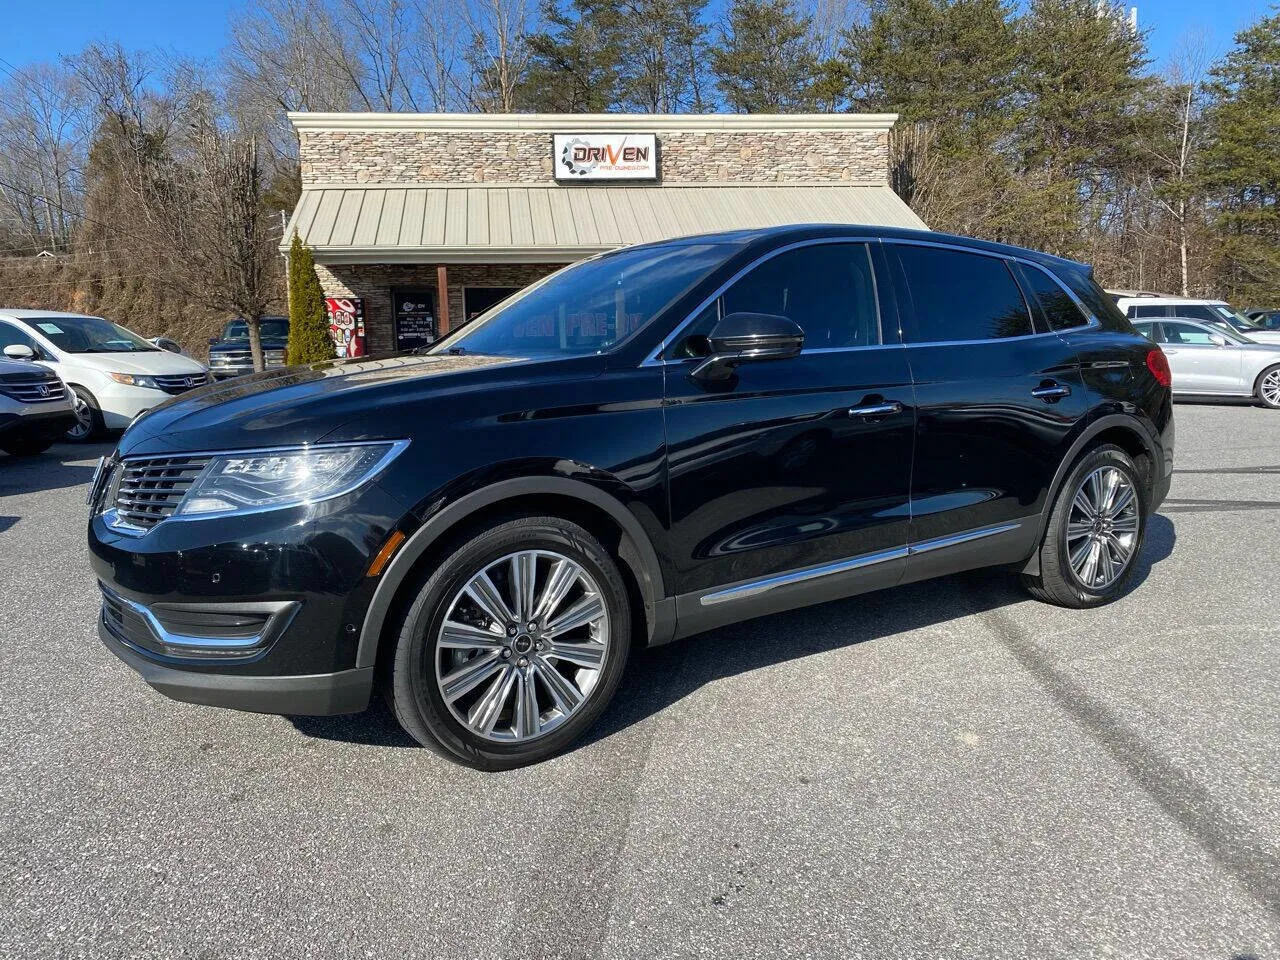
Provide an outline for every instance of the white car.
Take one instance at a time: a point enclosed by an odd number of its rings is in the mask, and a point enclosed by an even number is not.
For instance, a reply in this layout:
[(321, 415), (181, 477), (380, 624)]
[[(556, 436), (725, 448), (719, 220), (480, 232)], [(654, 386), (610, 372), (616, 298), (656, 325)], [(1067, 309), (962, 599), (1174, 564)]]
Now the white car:
[(1116, 299), (1117, 307), (1131, 320), (1178, 317), (1212, 324), (1220, 328), (1228, 328), (1255, 342), (1280, 345), (1280, 330), (1269, 330), (1245, 317), (1224, 301), (1173, 297), (1143, 295), (1130, 297), (1122, 296)]
[(1155, 320), (1134, 320), (1134, 328), (1159, 345), (1167, 358), (1172, 375), (1172, 391), (1175, 396), (1193, 396), (1252, 397), (1270, 409), (1280, 409), (1280, 345), (1255, 343), (1240, 335), (1204, 322), (1174, 318)]
[(69, 388), (77, 422), (66, 432), (69, 440), (84, 441), (98, 438), (106, 430), (122, 430), (152, 406), (211, 381), (207, 368), (195, 360), (163, 350), (143, 338), (103, 318), (60, 312), (0, 308), (0, 347), (10, 359), (31, 359), (54, 371)]

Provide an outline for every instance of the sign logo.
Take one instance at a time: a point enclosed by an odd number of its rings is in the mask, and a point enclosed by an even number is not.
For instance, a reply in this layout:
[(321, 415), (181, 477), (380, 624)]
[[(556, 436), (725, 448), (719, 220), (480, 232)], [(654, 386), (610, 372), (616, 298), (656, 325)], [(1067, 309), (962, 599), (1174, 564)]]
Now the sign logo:
[(655, 134), (553, 134), (553, 158), (556, 180), (560, 182), (604, 181), (653, 181), (658, 179), (658, 146)]
[(48, 397), (50, 392), (49, 387), (46, 383), (40, 383), (37, 387), (38, 394), (42, 397)]
[(186, 377), (183, 381), (183, 386), (186, 388), (190, 388), (194, 386), (194, 380), (190, 377)]

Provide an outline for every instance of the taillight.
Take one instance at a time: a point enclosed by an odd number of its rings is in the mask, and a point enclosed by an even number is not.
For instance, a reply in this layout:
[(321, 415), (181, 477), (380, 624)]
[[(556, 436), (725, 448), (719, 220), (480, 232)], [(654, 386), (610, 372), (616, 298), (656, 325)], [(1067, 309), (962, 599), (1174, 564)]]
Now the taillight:
[(1149, 351), (1146, 357), (1146, 365), (1159, 384), (1165, 387), (1170, 387), (1172, 380), (1171, 370), (1167, 358), (1158, 347)]

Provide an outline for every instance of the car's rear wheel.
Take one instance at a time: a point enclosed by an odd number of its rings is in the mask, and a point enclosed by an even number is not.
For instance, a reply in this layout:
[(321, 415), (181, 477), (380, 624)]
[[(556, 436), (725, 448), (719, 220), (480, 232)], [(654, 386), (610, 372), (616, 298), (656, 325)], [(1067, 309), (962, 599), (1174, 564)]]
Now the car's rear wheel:
[(1262, 405), (1272, 409), (1280, 409), (1280, 363), (1264, 370), (1258, 378), (1255, 391), (1257, 398)]
[(65, 438), (72, 442), (89, 442), (100, 438), (104, 432), (104, 421), (99, 405), (91, 393), (79, 386), (70, 387), (72, 405), (76, 420), (74, 424), (66, 431)]
[(1028, 589), (1037, 599), (1074, 609), (1103, 605), (1120, 595), (1133, 575), (1145, 532), (1148, 499), (1142, 477), (1128, 454), (1118, 446), (1106, 445), (1090, 451), (1071, 471), (1056, 498), (1039, 552), (1039, 574), (1023, 577)]
[(456, 547), (426, 580), (404, 618), (392, 667), (390, 696), (395, 713), (407, 732), (421, 743), (477, 768), (497, 770), (538, 762), (563, 750), (593, 724), (615, 691), (626, 664), (630, 638), (630, 612), (626, 588), (614, 561), (592, 535), (576, 524), (554, 517), (523, 517), (484, 530)]

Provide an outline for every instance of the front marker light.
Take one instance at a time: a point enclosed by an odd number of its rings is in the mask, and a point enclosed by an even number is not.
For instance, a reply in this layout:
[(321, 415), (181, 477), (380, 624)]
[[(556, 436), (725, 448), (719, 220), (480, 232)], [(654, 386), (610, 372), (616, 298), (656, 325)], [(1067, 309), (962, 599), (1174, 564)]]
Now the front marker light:
[(408, 441), (383, 442), (259, 451), (215, 455), (188, 490), (174, 515), (197, 517), (295, 506), (340, 496), (357, 488), (377, 474), (408, 445)]

